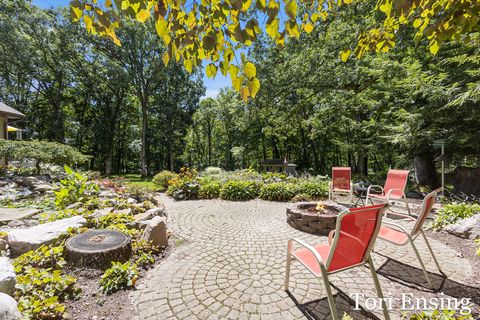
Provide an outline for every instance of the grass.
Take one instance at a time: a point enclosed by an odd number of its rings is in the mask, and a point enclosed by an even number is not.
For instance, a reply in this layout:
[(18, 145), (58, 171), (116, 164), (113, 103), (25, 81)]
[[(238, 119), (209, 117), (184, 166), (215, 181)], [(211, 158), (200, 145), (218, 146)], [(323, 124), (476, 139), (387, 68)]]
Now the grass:
[(120, 174), (122, 175), (117, 175), (114, 177), (122, 177), (127, 185), (133, 185), (153, 191), (157, 191), (158, 187), (152, 182), (152, 178), (150, 177), (142, 178), (140, 174)]

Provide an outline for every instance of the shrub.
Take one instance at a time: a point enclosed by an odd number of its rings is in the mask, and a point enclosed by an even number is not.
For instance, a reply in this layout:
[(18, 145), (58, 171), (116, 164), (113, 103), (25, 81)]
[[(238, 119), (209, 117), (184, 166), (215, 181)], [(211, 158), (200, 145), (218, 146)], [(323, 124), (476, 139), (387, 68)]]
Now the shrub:
[(100, 282), (100, 286), (103, 292), (107, 294), (113, 293), (122, 289), (134, 287), (139, 274), (138, 268), (136, 264), (132, 264), (129, 260), (123, 264), (119, 262), (112, 262), (112, 267), (106, 270), (101, 277)]
[(161, 191), (162, 191), (167, 189), (169, 185), (169, 181), (175, 179), (177, 176), (177, 174), (173, 172), (167, 170), (163, 170), (155, 175), (152, 180), (155, 185), (158, 186)]
[(209, 199), (218, 198), (220, 195), (222, 185), (220, 181), (212, 179), (201, 179), (200, 182), (199, 193), (199, 197), (202, 199)]
[(275, 183), (265, 184), (261, 186), (259, 196), (261, 199), (273, 201), (288, 201), (292, 199), (295, 195), (296, 191), (296, 187), (292, 184), (281, 182), (277, 182)]
[(176, 200), (182, 200), (197, 199), (199, 194), (200, 186), (197, 180), (187, 178), (183, 178), (175, 181), (167, 190), (167, 194), (171, 196)]
[(205, 170), (205, 174), (208, 175), (218, 175), (222, 173), (222, 169), (218, 167), (207, 167)]
[(477, 213), (480, 213), (480, 205), (476, 204), (460, 203), (450, 203), (452, 204), (447, 204), (441, 208), (436, 216), (434, 221), (430, 224), (430, 228), (435, 230), (439, 230), (448, 225), (456, 222), (459, 220), (470, 217)]
[(307, 195), (314, 199), (322, 199), (328, 197), (328, 183), (323, 181), (308, 181), (301, 183), (299, 187), (299, 192)]
[(310, 195), (301, 193), (302, 194), (298, 194), (293, 197), (292, 202), (305, 202), (312, 201), (312, 197)]
[(84, 155), (74, 148), (70, 146), (55, 142), (41, 141), (24, 141), (0, 140), (0, 158), (4, 157), (10, 160), (20, 160), (18, 161), (30, 160), (34, 161), (37, 172), (40, 171), (40, 164), (44, 163), (62, 165), (67, 165), (82, 164), (88, 162), (91, 157)]
[(76, 278), (63, 274), (61, 270), (41, 269), (29, 267), (21, 274), (17, 274), (17, 282), (16, 286), (15, 297), (18, 301), (18, 307), (24, 318), (29, 319), (64, 319), (65, 306), (61, 302), (74, 297), (80, 293), (80, 289), (75, 286), (76, 282)]
[(223, 185), (220, 193), (220, 197), (225, 200), (242, 201), (249, 200), (253, 199), (258, 196), (259, 189), (257, 183), (250, 181), (234, 180), (230, 180)]
[(461, 320), (474, 320), (471, 314), (465, 315), (457, 315), (456, 311), (452, 310), (437, 310), (439, 309), (431, 311), (423, 311), (419, 313), (404, 313), (401, 319), (404, 320)]
[(91, 196), (99, 190), (98, 186), (94, 182), (90, 181), (79, 173), (74, 171), (69, 167), (65, 165), (64, 168), (67, 175), (65, 178), (60, 181), (60, 189), (54, 192), (55, 194), (55, 205), (61, 208), (65, 208), (67, 206), (76, 202), (86, 202), (89, 198)]

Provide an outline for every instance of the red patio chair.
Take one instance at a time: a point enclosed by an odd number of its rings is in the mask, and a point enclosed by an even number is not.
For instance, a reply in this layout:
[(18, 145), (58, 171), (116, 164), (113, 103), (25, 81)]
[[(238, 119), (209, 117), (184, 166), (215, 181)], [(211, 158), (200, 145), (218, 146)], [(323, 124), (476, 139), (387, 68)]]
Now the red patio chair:
[[(329, 235), (328, 244), (321, 244), (313, 247), (301, 240), (293, 238), (288, 241), (286, 266), (285, 289), (287, 292), (289, 288), (290, 266), (292, 260), (297, 260), (311, 272), (317, 278), (322, 278), (327, 292), (327, 297), (331, 313), (334, 320), (340, 319), (338, 315), (328, 279), (328, 275), (349, 269), (359, 266), (368, 265), (374, 281), (378, 297), (383, 299), (383, 294), (381, 288), (370, 254), (373, 247), (380, 228), (383, 214), (386, 208), (387, 204), (378, 205), (356, 208), (347, 209), (340, 214), (337, 220), (336, 229), (331, 231)], [(382, 299), (383, 311), (385, 319), (390, 319), (385, 303)], [(292, 251), (293, 242), (298, 243), (302, 248)]]
[(351, 167), (332, 167), (332, 180), (329, 186), (329, 200), (332, 200), (334, 194), (343, 194), (341, 195), (349, 194), (349, 203), (351, 203), (353, 196), (353, 186), (351, 180)]
[[(366, 204), (368, 205), (369, 199), (372, 204), (375, 204), (372, 199), (377, 199), (383, 202), (389, 203), (395, 201), (399, 201), (403, 199), (403, 201), (409, 214), (410, 214), (410, 209), (407, 201), (406, 196), (404, 191), (408, 180), (409, 170), (403, 170), (391, 169), (388, 171), (387, 178), (385, 184), (383, 188), (378, 185), (372, 185), (367, 189)], [(375, 189), (382, 192), (380, 193), (371, 193)]]
[(438, 269), (442, 275), (446, 276), (442, 270), (431, 247), (429, 242), (422, 229), (423, 225), (432, 209), (434, 204), (436, 195), (444, 189), (440, 188), (428, 194), (424, 199), (420, 210), (416, 219), (411, 216), (397, 213), (389, 213), (389, 214), (410, 220), (415, 222), (413, 227), (409, 232), (403, 227), (397, 224), (391, 222), (383, 221), (379, 234), (379, 238), (399, 246), (403, 246), (410, 242), (418, 259), (428, 282), (431, 288), (434, 289), (424, 264), (416, 247), (413, 241), (421, 234), (434, 261)]

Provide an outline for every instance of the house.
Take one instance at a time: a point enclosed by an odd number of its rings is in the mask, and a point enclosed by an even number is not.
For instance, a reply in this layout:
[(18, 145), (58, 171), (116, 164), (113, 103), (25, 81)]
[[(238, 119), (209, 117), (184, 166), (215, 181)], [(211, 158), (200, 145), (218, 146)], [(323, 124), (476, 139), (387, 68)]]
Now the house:
[(8, 139), (8, 122), (13, 122), (11, 121), (19, 120), (25, 117), (25, 115), (1, 102), (0, 103), (0, 139)]
[(295, 176), (296, 174), (296, 165), (288, 162), (287, 159), (281, 160), (283, 159), (266, 159), (261, 162), (263, 172), (284, 173)]

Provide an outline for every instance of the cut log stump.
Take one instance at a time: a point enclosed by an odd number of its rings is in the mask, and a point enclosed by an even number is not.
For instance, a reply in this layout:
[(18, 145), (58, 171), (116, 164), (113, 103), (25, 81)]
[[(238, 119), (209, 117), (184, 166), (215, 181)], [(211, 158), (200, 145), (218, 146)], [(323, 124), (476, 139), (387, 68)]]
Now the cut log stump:
[(131, 238), (125, 234), (121, 232), (113, 230), (90, 230), (67, 239), (65, 246), (65, 259), (74, 266), (83, 267), (91, 267), (105, 269), (110, 267), (112, 261), (119, 262), (125, 262), (132, 256)]

